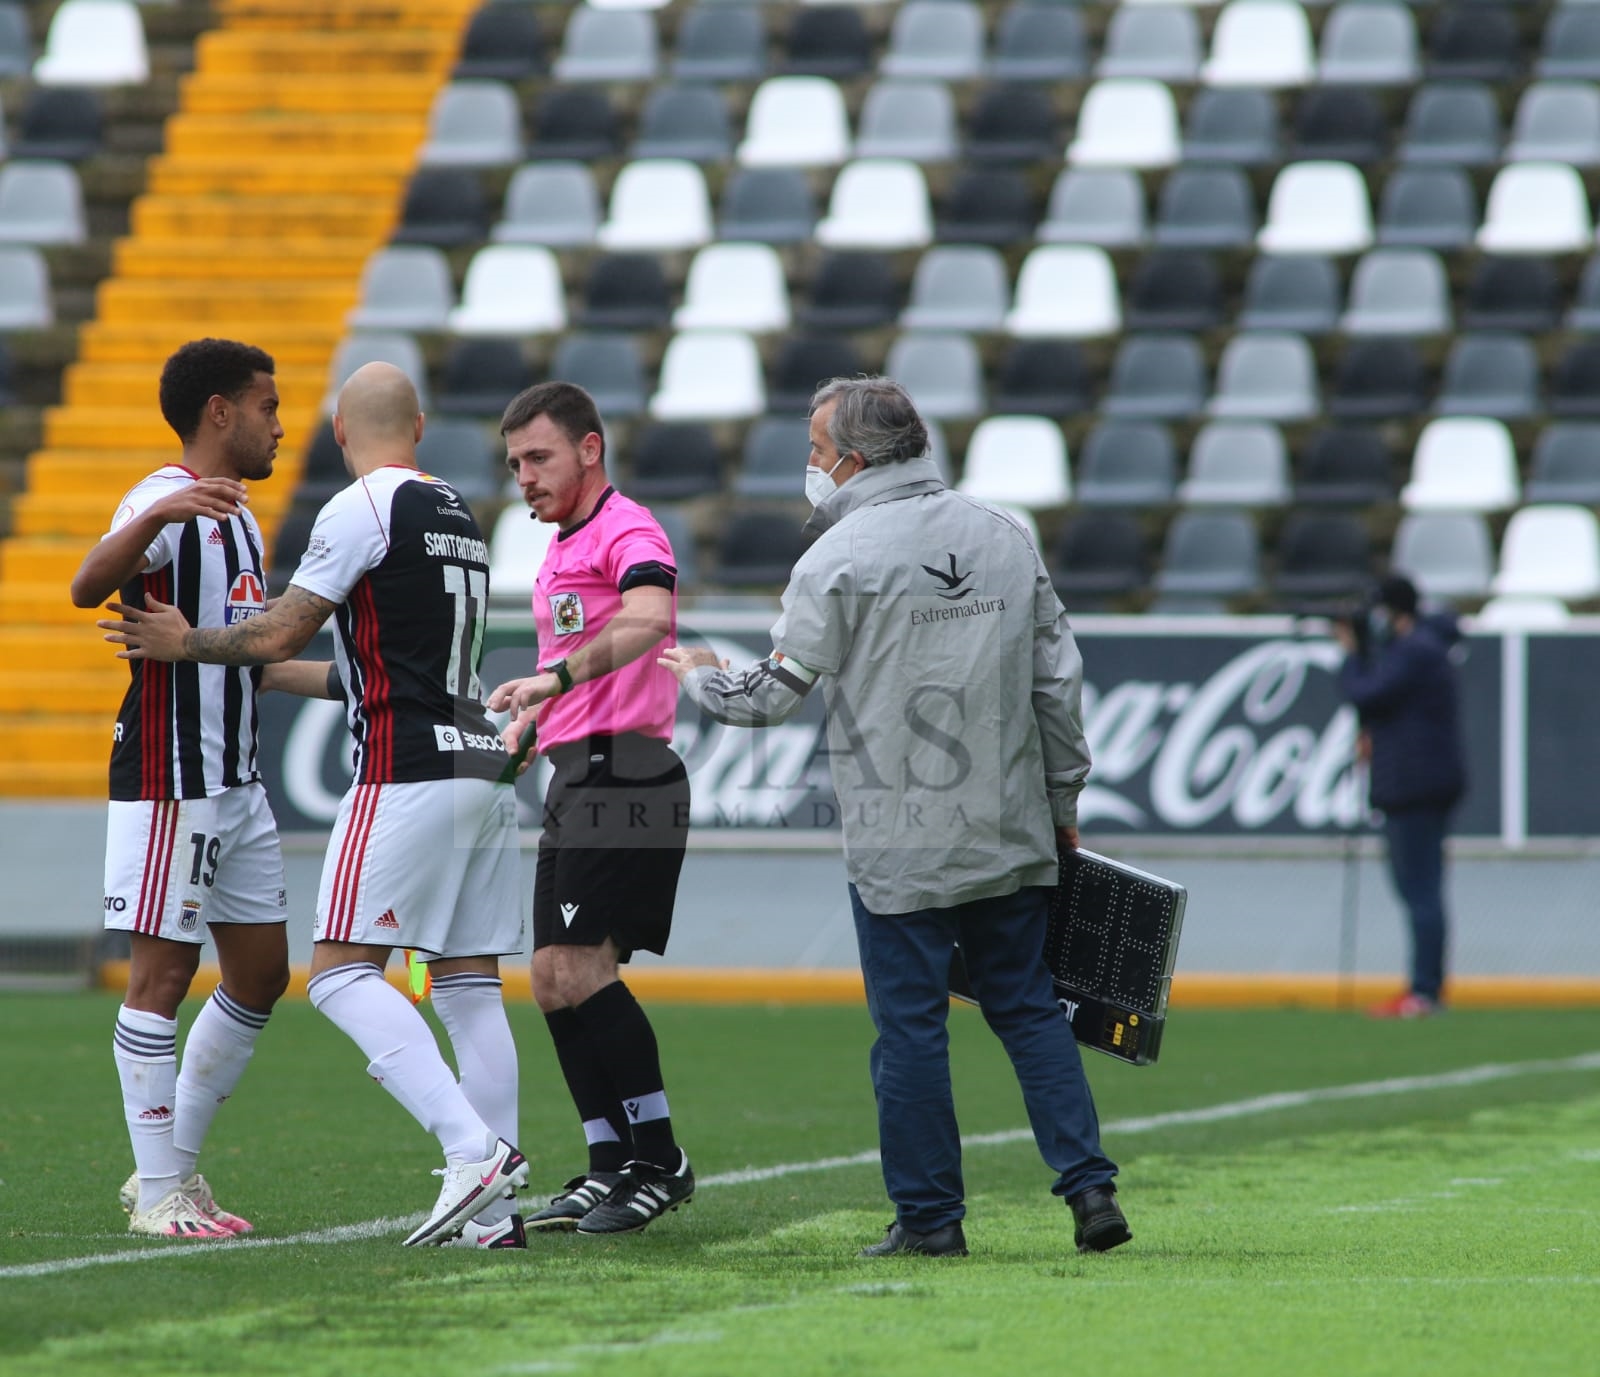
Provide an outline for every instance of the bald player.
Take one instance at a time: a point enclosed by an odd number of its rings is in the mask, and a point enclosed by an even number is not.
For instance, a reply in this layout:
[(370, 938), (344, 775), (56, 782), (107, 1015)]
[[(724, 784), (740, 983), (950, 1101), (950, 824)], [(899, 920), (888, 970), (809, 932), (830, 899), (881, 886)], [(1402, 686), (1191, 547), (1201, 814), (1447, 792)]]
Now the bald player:
[[(437, 1139), (445, 1155), (444, 1185), (428, 1220), (404, 1240), (408, 1246), (452, 1241), (491, 1249), (527, 1246), (513, 1194), (527, 1182), (528, 1165), (516, 1148), (518, 1059), (501, 1000), (498, 958), (525, 947), (516, 814), (504, 745), (482, 706), (479, 673), (488, 594), (488, 553), (478, 523), (452, 487), (418, 470), (415, 450), (425, 428), (415, 389), (401, 370), (377, 362), (355, 372), (340, 393), (332, 427), (354, 481), (322, 508), (292, 583), (271, 609), (235, 627), (193, 629), (178, 610), (147, 596), (145, 610), (114, 603), (121, 620), (100, 622), (124, 658), (242, 665), (276, 663), (296, 656), (331, 615), (336, 625), (336, 662), (327, 672), (330, 695), (344, 698), (355, 743), (355, 776), (330, 837), (317, 906), (310, 995), (314, 1004), (361, 1047), (371, 1075)], [(382, 973), (395, 947), (412, 948), (430, 959), (433, 1001), (453, 1047), (462, 1078), (452, 1075), (425, 1020)]]

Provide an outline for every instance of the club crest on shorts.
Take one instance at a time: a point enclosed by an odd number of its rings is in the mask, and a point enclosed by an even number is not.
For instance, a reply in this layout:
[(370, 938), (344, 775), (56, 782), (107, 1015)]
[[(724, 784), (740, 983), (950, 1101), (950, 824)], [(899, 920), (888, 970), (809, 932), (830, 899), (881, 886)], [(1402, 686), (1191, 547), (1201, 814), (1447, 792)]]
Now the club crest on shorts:
[(255, 617), (265, 610), (265, 596), (261, 581), (254, 571), (242, 569), (232, 582), (225, 603), (225, 625), (231, 627)]
[(581, 599), (576, 592), (550, 596), (550, 601), (555, 635), (560, 636), (575, 634), (583, 631), (585, 623), (585, 614)]
[(191, 933), (197, 930), (200, 920), (202, 904), (195, 900), (186, 900), (182, 902), (178, 922), (178, 928), (185, 933)]

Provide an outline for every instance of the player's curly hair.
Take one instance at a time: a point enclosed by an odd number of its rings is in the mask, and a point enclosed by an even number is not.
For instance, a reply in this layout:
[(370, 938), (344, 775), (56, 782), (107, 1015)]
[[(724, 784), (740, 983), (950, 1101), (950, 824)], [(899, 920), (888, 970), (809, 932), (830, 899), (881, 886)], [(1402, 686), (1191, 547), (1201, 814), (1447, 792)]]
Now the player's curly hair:
[(598, 408), (592, 396), (579, 385), (559, 380), (549, 380), (526, 388), (507, 404), (502, 417), (500, 429), (503, 435), (527, 425), (540, 415), (547, 415), (553, 424), (576, 446), (590, 433), (598, 435), (602, 441), (601, 460), (605, 459), (605, 434)]
[(208, 338), (187, 342), (166, 360), (159, 383), (159, 402), (162, 415), (185, 445), (196, 436), (207, 401), (214, 395), (236, 402), (251, 386), (257, 373), (275, 374), (274, 359), (259, 348), (231, 340)]

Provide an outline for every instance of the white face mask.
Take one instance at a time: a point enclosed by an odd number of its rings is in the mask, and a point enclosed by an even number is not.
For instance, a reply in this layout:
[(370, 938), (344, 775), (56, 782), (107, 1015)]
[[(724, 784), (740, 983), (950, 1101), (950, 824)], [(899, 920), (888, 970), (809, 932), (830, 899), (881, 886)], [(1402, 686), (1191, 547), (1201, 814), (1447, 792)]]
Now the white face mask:
[(835, 490), (837, 485), (833, 482), (831, 475), (843, 461), (844, 456), (840, 456), (832, 467), (826, 471), (817, 466), (808, 464), (805, 473), (805, 494), (814, 508)]

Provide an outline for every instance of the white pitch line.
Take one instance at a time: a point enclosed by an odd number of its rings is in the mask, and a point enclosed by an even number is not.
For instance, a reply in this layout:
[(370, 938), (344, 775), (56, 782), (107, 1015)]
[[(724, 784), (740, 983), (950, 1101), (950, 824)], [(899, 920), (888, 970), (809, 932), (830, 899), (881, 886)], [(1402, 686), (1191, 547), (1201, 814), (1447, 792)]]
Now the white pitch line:
[[(1111, 1121), (1101, 1125), (1105, 1134), (1142, 1134), (1166, 1128), (1228, 1121), (1316, 1104), (1463, 1087), (1528, 1076), (1600, 1070), (1600, 1050), (1567, 1058), (1486, 1064), (1431, 1075), (1403, 1077), (1272, 1094), (1197, 1108)], [(174, 1244), (168, 1247), (135, 1249), (0, 1268), (0, 1279), (55, 1275), (97, 1266), (156, 1262), (216, 1249), (230, 1254), (243, 1250), (302, 1244), (325, 1244), (371, 1238), (416, 1225), (423, 1215), (374, 1220), (277, 1238), (244, 1239), (208, 1244)], [(873, 1151), (729, 1172), (699, 1178), (699, 1188), (749, 1184), (800, 1174), (877, 1164), (879, 1152)], [(1002, 1145), (1032, 1139), (1029, 1129), (963, 1136), (963, 1147)]]

